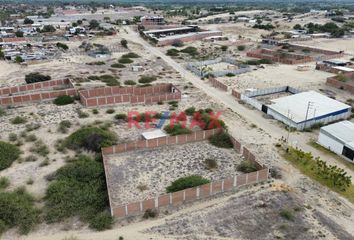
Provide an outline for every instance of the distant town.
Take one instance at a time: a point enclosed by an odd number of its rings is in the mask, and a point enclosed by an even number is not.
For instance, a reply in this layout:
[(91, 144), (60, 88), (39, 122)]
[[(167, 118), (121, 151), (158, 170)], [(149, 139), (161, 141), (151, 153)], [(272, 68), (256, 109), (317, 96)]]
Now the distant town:
[(156, 239), (353, 239), (354, 233), (354, 60), (354, 5), (351, 1), (325, 2), (299, 0), (291, 3), (286, 1), (255, 1), (165, 2), (69, 1), (19, 1), (0, 2), (0, 239), (73, 240), (105, 239), (109, 240)]

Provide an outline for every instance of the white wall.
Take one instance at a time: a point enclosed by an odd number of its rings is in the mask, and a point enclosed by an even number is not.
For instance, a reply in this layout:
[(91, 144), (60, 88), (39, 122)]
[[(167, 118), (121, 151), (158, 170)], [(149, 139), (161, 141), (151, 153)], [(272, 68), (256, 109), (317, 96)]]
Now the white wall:
[(320, 132), (318, 139), (318, 143), (324, 147), (338, 154), (338, 155), (342, 155), (343, 148), (344, 146), (343, 144), (328, 136), (322, 132)]

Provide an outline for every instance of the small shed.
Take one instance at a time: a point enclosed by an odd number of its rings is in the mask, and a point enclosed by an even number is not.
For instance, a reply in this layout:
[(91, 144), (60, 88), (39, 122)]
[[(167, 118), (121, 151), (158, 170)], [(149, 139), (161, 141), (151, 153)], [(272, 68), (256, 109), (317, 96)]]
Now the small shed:
[(149, 140), (158, 138), (167, 136), (167, 134), (163, 131), (160, 129), (156, 129), (156, 130), (145, 132), (142, 133), (142, 136), (144, 140)]

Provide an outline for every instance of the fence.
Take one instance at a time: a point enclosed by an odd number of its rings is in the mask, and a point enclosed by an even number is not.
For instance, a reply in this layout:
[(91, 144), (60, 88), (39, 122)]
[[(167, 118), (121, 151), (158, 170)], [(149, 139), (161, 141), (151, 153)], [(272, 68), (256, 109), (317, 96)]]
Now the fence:
[(290, 44), (291, 47), (298, 50), (303, 50), (305, 49), (317, 53), (324, 54), (321, 56), (306, 56), (299, 54), (289, 53), (283, 52), (279, 53), (276, 51), (280, 48), (275, 49), (277, 50), (263, 49), (265, 48), (255, 50), (253, 51), (247, 52), (247, 56), (250, 57), (263, 59), (267, 59), (272, 61), (281, 63), (286, 64), (303, 64), (308, 62), (317, 61), (321, 61), (335, 58), (339, 58), (344, 56), (344, 52), (338, 52), (309, 47), (305, 46)]
[[(118, 218), (141, 214), (148, 209), (156, 209), (170, 206), (172, 207), (181, 204), (205, 198), (221, 193), (232, 190), (235, 188), (268, 180), (269, 169), (264, 165), (257, 162), (255, 156), (246, 147), (242, 147), (241, 143), (232, 137), (231, 138), (235, 152), (243, 155), (245, 159), (252, 161), (256, 164), (258, 171), (246, 174), (235, 176), (196, 187), (187, 189), (181, 191), (162, 195), (141, 201), (115, 206), (110, 201), (111, 215)], [(211, 136), (221, 131), (221, 129), (213, 129), (209, 130), (193, 132), (192, 134), (173, 136), (168, 136), (150, 140), (143, 140), (131, 143), (125, 143), (102, 149), (103, 159), (106, 175), (108, 193), (109, 197), (111, 189), (109, 185), (110, 181), (107, 169), (107, 160), (106, 156), (108, 155), (148, 148), (154, 148), (169, 145), (183, 144), (193, 142), (206, 140)]]
[[(326, 84), (333, 87), (340, 89), (342, 89), (348, 91), (352, 93), (354, 93), (354, 80), (347, 80), (347, 82), (343, 81), (341, 81), (337, 80), (335, 76), (333, 77), (331, 77), (327, 78)], [(343, 75), (349, 79), (351, 79), (354, 77), (354, 73), (348, 73)]]
[(181, 93), (174, 85), (170, 84), (157, 84), (159, 85), (144, 87), (107, 87), (99, 88), (88, 90), (79, 91), (81, 103), (85, 106), (90, 107), (106, 105), (120, 103), (142, 103), (146, 104), (155, 103), (160, 101), (181, 100)]
[[(196, 62), (186, 64), (186, 68), (198, 76), (203, 77), (207, 76), (208, 75), (212, 75), (215, 77), (221, 77), (226, 75), (230, 73), (236, 75), (244, 73), (251, 71), (251, 70), (247, 65), (241, 64), (236, 60), (228, 57), (224, 57), (222, 58), (218, 58), (211, 60)], [(240, 67), (237, 69), (231, 69), (223, 70), (215, 71), (217, 70), (212, 70), (205, 72), (204, 72), (200, 69), (201, 67), (216, 64), (221, 62), (225, 62)]]
[(224, 84), (214, 78), (210, 77), (212, 78), (209, 78), (209, 82), (211, 83), (214, 88), (218, 88), (224, 91), (228, 91), (228, 87)]
[(66, 95), (74, 96), (77, 95), (77, 92), (68, 78), (63, 80), (53, 80), (24, 85), (5, 88), (0, 89), (0, 105), (12, 105), (33, 102), (43, 101), (50, 100), (54, 99), (59, 96)]

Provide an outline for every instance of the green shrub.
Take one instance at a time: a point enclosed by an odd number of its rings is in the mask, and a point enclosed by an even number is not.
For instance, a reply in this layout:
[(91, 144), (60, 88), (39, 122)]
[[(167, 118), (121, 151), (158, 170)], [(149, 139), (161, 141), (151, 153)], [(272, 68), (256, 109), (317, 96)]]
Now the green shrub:
[(99, 213), (91, 219), (90, 224), (90, 228), (94, 229), (98, 231), (102, 231), (107, 229), (111, 229), (111, 228), (113, 224), (113, 219), (111, 215), (109, 213), (105, 212), (100, 212), (102, 213)]
[(178, 135), (186, 134), (190, 134), (192, 132), (189, 128), (185, 127), (184, 127), (180, 124), (174, 124), (173, 126), (169, 125), (165, 126), (164, 130), (169, 134), (173, 136)]
[(84, 148), (91, 151), (99, 152), (102, 147), (106, 147), (110, 146), (114, 144), (116, 140), (116, 138), (115, 134), (103, 129), (95, 127), (84, 127), (80, 129), (73, 133), (65, 139), (64, 144), (65, 147), (72, 149)]
[(27, 84), (32, 83), (47, 81), (51, 79), (52, 78), (48, 75), (44, 75), (37, 72), (33, 73), (31, 73), (26, 75), (25, 78), (25, 80)]
[(20, 152), (19, 148), (12, 144), (6, 142), (0, 141), (0, 170), (6, 169), (6, 168), (10, 167), (13, 162), (19, 158), (21, 152)]
[(43, 156), (44, 157), (48, 155), (49, 154), (49, 150), (47, 145), (43, 143), (43, 141), (42, 140), (38, 140), (38, 142), (37, 140), (29, 150), (30, 152), (38, 154), (39, 156)]
[(282, 209), (279, 214), (281, 217), (285, 219), (290, 221), (294, 221), (295, 218), (292, 211), (287, 209)]
[(243, 45), (241, 45), (236, 48), (240, 51), (243, 51), (247, 48)]
[(222, 46), (221, 47), (222, 52), (223, 51), (227, 51), (228, 47), (229, 46), (224, 45)]
[(92, 113), (96, 115), (97, 114), (99, 113), (98, 109), (92, 109)]
[(179, 56), (179, 51), (177, 49), (171, 48), (173, 49), (168, 49), (166, 55), (171, 56)]
[(158, 211), (155, 209), (146, 209), (146, 210), (143, 216), (144, 219), (155, 218), (158, 216)]
[(266, 59), (260, 59), (259, 62), (261, 64), (272, 64), (273, 63), (272, 60)]
[(105, 65), (105, 62), (101, 61), (98, 61), (94, 62), (86, 63), (86, 65)]
[(113, 109), (107, 109), (106, 112), (108, 114), (112, 114), (116, 111)]
[(67, 133), (68, 131), (68, 127), (69, 129), (72, 125), (72, 123), (68, 120), (64, 120), (59, 123), (58, 131), (62, 133)]
[(127, 80), (123, 83), (126, 85), (136, 85), (136, 82), (132, 80)]
[(12, 192), (2, 192), (0, 195), (0, 206), (6, 206), (4, 207), (0, 207), (0, 220), (1, 230), (4, 231), (14, 227), (18, 227), (21, 234), (26, 234), (33, 229), (36, 224), (39, 223), (39, 211), (34, 205), (34, 198), (23, 189), (18, 189)]
[(11, 123), (14, 124), (23, 124), (27, 122), (26, 118), (19, 116), (14, 117), (16, 118), (11, 119)]
[(120, 58), (118, 61), (119, 63), (124, 64), (129, 64), (135, 62), (129, 58)]
[(0, 109), (0, 117), (6, 115), (6, 113), (5, 108), (4, 110), (1, 106)]
[(234, 77), (236, 75), (232, 73), (227, 73), (226, 76), (229, 77)]
[(188, 116), (193, 116), (196, 110), (195, 107), (190, 107), (185, 110), (185, 114)]
[(115, 63), (110, 66), (113, 68), (124, 68), (127, 67), (123, 64), (119, 63)]
[(256, 164), (254, 162), (247, 160), (242, 161), (237, 167), (237, 170), (242, 172), (245, 173), (249, 173), (254, 172), (258, 170)]
[(107, 86), (120, 86), (120, 84), (116, 77), (115, 77), (111, 75), (102, 75), (101, 77), (100, 75), (100, 80), (105, 83), (106, 83)]
[[(103, 164), (86, 156), (79, 156), (79, 157), (68, 163), (60, 169), (51, 177), (52, 181), (49, 185), (45, 197), (45, 202), (44, 213), (46, 221), (50, 223), (54, 222), (58, 222), (71, 217), (78, 216), (82, 221), (92, 223), (92, 227), (100, 227), (98, 222), (100, 218), (102, 221), (104, 217), (101, 216), (96, 219), (93, 219), (108, 207), (108, 199)], [(102, 226), (108, 226), (106, 221)]]
[(183, 177), (178, 179), (171, 183), (171, 185), (166, 188), (166, 190), (168, 193), (175, 192), (189, 188), (190, 188), (206, 184), (210, 182), (209, 180), (197, 175), (190, 175), (192, 176)]
[(37, 137), (33, 134), (29, 134), (31, 135), (27, 135), (25, 138), (25, 141), (28, 142), (33, 142), (37, 140)]
[(139, 83), (144, 84), (150, 83), (157, 80), (157, 77), (155, 76), (141, 76), (139, 80), (138, 81)]
[[(212, 110), (206, 109), (201, 113), (201, 117), (202, 121), (204, 124), (204, 130), (212, 129), (220, 127), (224, 129), (226, 129), (227, 128), (225, 123), (220, 119), (217, 119), (215, 123), (210, 115), (208, 114), (212, 112)], [(218, 122), (219, 126), (217, 124)], [(207, 110), (209, 111), (206, 111)]]
[(92, 75), (87, 77), (89, 80), (94, 80), (92, 81), (96, 80), (100, 80), (100, 77), (95, 75)]
[(206, 159), (205, 162), (206, 168), (210, 170), (215, 169), (218, 167), (217, 162), (215, 159)]
[(68, 50), (69, 48), (66, 44), (58, 42), (56, 45), (57, 47), (63, 49), (64, 50)]
[[(10, 180), (6, 177), (0, 177), (0, 190), (5, 189), (10, 185)], [(1, 234), (1, 230), (0, 232)]]
[(209, 138), (209, 142), (213, 145), (220, 148), (233, 148), (233, 144), (229, 134), (225, 132), (221, 132), (214, 135)]
[(187, 47), (179, 51), (185, 53), (186, 53), (192, 56), (195, 56), (199, 54), (197, 48), (193, 47)]
[(120, 120), (127, 120), (127, 115), (123, 113), (120, 113), (115, 115), (115, 119)]
[(138, 54), (131, 52), (123, 55), (122, 56), (121, 58), (139, 58), (140, 56)]
[(17, 138), (17, 134), (13, 133), (10, 133), (8, 137), (9, 141), (13, 142), (17, 141), (18, 137)]
[(74, 102), (74, 98), (70, 97), (72, 96), (65, 95), (61, 95), (63, 96), (58, 96), (53, 102), (54, 104), (59, 106), (71, 104)]

